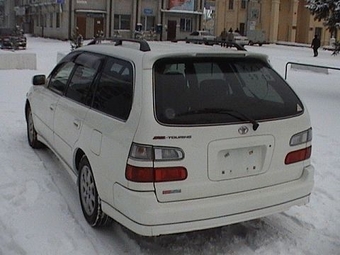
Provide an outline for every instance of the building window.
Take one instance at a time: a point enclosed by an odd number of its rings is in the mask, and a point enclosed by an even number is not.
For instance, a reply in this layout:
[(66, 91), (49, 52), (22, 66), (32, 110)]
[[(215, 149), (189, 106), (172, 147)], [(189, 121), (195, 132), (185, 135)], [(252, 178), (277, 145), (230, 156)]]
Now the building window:
[(247, 0), (242, 0), (241, 3), (241, 9), (246, 9), (247, 5)]
[(44, 26), (44, 16), (45, 15), (41, 14), (39, 20), (39, 26), (42, 27)]
[(49, 24), (52, 29), (53, 25), (53, 13), (50, 13), (50, 19), (49, 17), (50, 24)]
[(234, 8), (234, 0), (229, 0), (229, 10), (233, 10)]
[(239, 33), (242, 35), (245, 35), (245, 23), (241, 23), (240, 24), (239, 23), (240, 27), (239, 31), (240, 29)]
[(185, 18), (181, 18), (180, 21), (180, 30), (184, 32), (191, 32), (192, 30), (192, 20), (190, 19)]
[(114, 15), (114, 29), (119, 30), (130, 30), (130, 25), (131, 15)]
[(315, 30), (315, 35), (318, 35), (319, 39), (321, 38), (322, 34), (322, 28), (320, 27), (316, 27)]
[(143, 26), (144, 30), (148, 31), (156, 29), (155, 28), (155, 16), (142, 16), (141, 18), (141, 22)]
[(56, 13), (56, 28), (60, 28), (60, 13)]

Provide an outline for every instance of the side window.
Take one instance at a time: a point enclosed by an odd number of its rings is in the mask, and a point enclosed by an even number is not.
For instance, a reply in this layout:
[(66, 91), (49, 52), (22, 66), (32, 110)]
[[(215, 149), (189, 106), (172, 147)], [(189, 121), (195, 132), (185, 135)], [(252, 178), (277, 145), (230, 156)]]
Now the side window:
[(67, 62), (65, 63), (60, 65), (51, 75), (50, 81), (48, 85), (49, 88), (62, 94), (66, 91), (67, 85), (68, 80), (71, 73), (75, 65), (73, 62)]
[(92, 55), (94, 54), (82, 53), (76, 60), (76, 67), (71, 79), (66, 93), (66, 97), (70, 98), (78, 102), (89, 105), (91, 101), (91, 91), (92, 83), (95, 77), (101, 61), (103, 58), (102, 56)]
[(126, 120), (128, 117), (132, 106), (133, 92), (133, 80), (132, 65), (128, 62), (112, 58), (110, 58), (104, 66), (102, 74), (100, 79), (98, 83), (94, 98), (93, 108), (123, 120)]

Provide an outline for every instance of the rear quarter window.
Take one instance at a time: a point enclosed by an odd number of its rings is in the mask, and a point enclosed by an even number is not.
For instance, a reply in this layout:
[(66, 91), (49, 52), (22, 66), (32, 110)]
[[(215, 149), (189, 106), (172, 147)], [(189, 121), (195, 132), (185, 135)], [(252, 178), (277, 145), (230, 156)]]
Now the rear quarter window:
[(128, 62), (123, 60), (113, 58), (109, 58), (104, 65), (97, 85), (94, 97), (93, 108), (122, 120), (127, 120), (131, 110), (132, 105), (133, 93), (133, 69), (132, 64)]

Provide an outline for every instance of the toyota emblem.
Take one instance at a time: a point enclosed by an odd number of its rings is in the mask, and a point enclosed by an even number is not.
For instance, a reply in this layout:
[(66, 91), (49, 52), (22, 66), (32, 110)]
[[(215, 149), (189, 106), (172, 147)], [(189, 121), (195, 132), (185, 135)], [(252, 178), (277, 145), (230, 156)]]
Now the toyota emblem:
[(243, 135), (247, 134), (249, 130), (246, 126), (243, 126), (238, 129), (239, 134)]

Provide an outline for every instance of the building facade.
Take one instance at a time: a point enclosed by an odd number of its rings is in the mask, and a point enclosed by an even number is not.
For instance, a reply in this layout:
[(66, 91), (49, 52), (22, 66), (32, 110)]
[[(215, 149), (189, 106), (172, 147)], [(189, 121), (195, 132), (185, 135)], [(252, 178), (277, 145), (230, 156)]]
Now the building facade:
[[(70, 39), (76, 27), (85, 39), (93, 38), (101, 30), (106, 37), (111, 37), (118, 33), (124, 37), (135, 37), (136, 30), (143, 31), (148, 31), (152, 30), (158, 33), (161, 40), (171, 40), (177, 38), (184, 38), (192, 31), (200, 28), (202, 21), (202, 8), (204, 0), (96, 0), (14, 0), (17, 1), (15, 8), (25, 11), (15, 12), (16, 20), (23, 28), (26, 33), (31, 33), (38, 36), (62, 39)], [(13, 0), (7, 0), (8, 3)]]
[[(106, 37), (120, 36), (131, 38), (135, 37), (137, 31), (154, 31), (157, 35), (157, 39), (164, 40), (182, 39), (195, 30), (205, 29), (218, 36), (224, 28), (238, 30), (245, 35), (259, 31), (263, 32), (267, 42), (274, 43), (280, 41), (303, 43), (310, 43), (315, 34), (319, 35), (323, 45), (328, 45), (332, 35), (339, 40), (339, 34), (331, 35), (321, 22), (316, 21), (305, 6), (305, 0), (4, 0), (4, 20), (22, 26), (25, 33), (30, 33), (38, 36), (62, 39), (71, 39), (76, 28), (86, 40), (92, 38), (101, 30)], [(11, 19), (11, 10), (13, 10), (14, 19)]]
[(1, 27), (12, 27), (15, 25), (15, 21), (14, 10), (15, 3), (13, 0), (11, 1), (5, 0), (1, 0), (0, 3), (0, 19)]
[(246, 35), (254, 31), (263, 31), (266, 37), (266, 42), (275, 43), (279, 41), (292, 42), (308, 44), (311, 42), (315, 34), (319, 35), (322, 45), (328, 45), (332, 36), (339, 40), (339, 34), (331, 35), (325, 26), (324, 28), (322, 21), (315, 21), (309, 10), (305, 6), (307, 1), (303, 0), (216, 0), (215, 29), (215, 34), (219, 35), (224, 28), (228, 29), (231, 28), (240, 30), (242, 34)]

